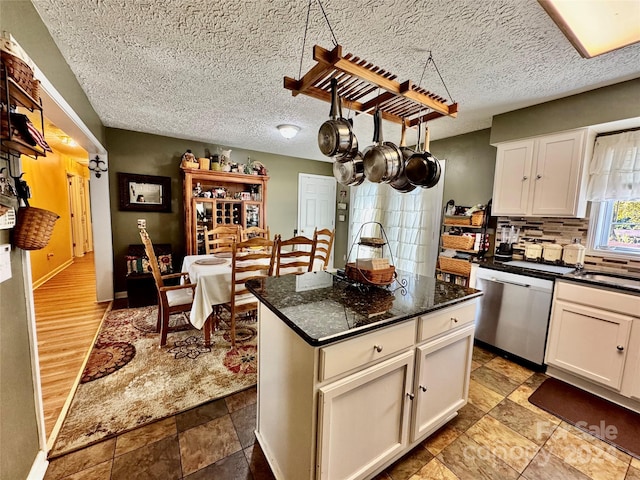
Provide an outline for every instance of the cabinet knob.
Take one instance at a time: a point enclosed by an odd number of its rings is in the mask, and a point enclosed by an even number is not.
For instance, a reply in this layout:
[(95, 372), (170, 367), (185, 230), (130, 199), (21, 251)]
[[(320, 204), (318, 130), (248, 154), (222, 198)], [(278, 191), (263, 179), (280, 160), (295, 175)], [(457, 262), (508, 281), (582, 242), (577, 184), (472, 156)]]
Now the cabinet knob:
[(458, 323), (458, 319), (454, 317), (451, 317), (451, 319), (454, 323)]
[(528, 176), (523, 176), (522, 180), (524, 181), (528, 179)]
[(427, 387), (420, 385), (419, 388), (422, 392), (426, 392), (427, 391)]
[(379, 353), (382, 352), (383, 348), (383, 346), (381, 345), (374, 345), (374, 347), (372, 347), (376, 350), (375, 351)]
[(621, 352), (624, 351), (624, 346), (620, 345), (619, 345), (615, 348), (617, 348), (617, 350)]
[(407, 397), (411, 400), (413, 400), (415, 397), (416, 396), (412, 393), (408, 393), (410, 392), (406, 393)]
[(542, 177), (542, 175), (538, 174), (537, 176), (536, 174), (536, 179), (541, 179)]

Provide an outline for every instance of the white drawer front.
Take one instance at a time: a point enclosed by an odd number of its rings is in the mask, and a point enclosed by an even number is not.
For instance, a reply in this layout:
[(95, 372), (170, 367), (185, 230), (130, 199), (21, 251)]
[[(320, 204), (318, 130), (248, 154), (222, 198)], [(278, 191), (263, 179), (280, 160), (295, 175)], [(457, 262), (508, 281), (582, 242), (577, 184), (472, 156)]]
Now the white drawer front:
[(638, 317), (640, 314), (640, 297), (629, 293), (617, 292), (605, 289), (567, 281), (557, 281), (555, 287), (556, 291), (555, 298), (558, 299), (590, 306), (595, 308), (617, 312)]
[(332, 377), (385, 357), (415, 344), (415, 320), (410, 320), (400, 324), (346, 340), (320, 349), (319, 380), (323, 381)]
[(455, 328), (472, 323), (475, 319), (476, 305), (476, 301), (454, 306), (419, 318), (418, 342), (424, 341)]

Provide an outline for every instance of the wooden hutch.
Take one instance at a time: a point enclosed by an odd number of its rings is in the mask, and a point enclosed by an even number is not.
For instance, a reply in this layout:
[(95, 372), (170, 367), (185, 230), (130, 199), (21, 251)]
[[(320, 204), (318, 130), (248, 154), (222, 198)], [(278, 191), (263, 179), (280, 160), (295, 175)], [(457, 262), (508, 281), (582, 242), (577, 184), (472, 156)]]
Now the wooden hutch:
[(182, 169), (183, 175), (183, 193), (185, 217), (186, 249), (186, 255), (205, 254), (203, 239), (204, 228), (211, 229), (217, 226), (236, 224), (243, 228), (254, 226), (263, 228), (266, 224), (266, 210), (265, 212), (268, 176), (195, 169)]

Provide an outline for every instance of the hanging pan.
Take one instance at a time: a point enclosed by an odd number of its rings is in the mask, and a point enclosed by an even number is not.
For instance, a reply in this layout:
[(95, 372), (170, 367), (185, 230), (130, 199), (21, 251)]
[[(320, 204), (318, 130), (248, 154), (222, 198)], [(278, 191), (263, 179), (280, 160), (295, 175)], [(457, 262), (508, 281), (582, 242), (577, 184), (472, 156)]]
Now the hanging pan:
[(357, 152), (354, 158), (341, 162), (336, 160), (333, 165), (333, 170), (334, 176), (339, 183), (346, 186), (356, 186), (362, 184), (365, 178), (364, 171), (363, 159), (361, 153)]
[(406, 167), (406, 163), (413, 154), (416, 152), (406, 146), (406, 124), (403, 118), (402, 127), (401, 139), (399, 147), (403, 158), (400, 173), (397, 178), (390, 182), (390, 186), (401, 193), (407, 193), (412, 191), (417, 187), (410, 183), (406, 176), (405, 167)]
[(345, 161), (354, 157), (358, 150), (357, 140), (352, 131), (351, 123), (342, 117), (341, 104), (337, 89), (337, 81), (334, 77), (331, 81), (331, 103), (330, 120), (325, 121), (321, 126), (318, 133), (318, 144), (321, 151), (325, 156), (332, 157), (339, 161)]
[(377, 108), (374, 114), (374, 144), (366, 149), (363, 153), (364, 169), (366, 178), (371, 182), (376, 183), (388, 183), (397, 178), (401, 171), (403, 160), (402, 152), (395, 144), (383, 141), (382, 126), (382, 117), (380, 112)]
[(420, 124), (418, 132), (418, 142), (417, 147), (419, 151), (410, 157), (405, 166), (405, 173), (410, 183), (423, 188), (431, 188), (438, 183), (441, 173), (441, 169), (440, 164), (436, 157), (427, 151), (429, 142), (428, 140), (429, 132), (425, 125), (425, 139), (423, 152), (419, 152), (420, 148), (420, 133), (422, 124)]

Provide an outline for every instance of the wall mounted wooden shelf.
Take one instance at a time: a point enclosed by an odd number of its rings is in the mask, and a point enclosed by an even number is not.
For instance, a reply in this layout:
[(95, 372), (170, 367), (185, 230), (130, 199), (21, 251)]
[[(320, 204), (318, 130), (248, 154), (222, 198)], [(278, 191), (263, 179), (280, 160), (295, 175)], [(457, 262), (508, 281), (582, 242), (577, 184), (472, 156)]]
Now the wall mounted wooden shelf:
[[(377, 106), (381, 110), (383, 119), (400, 124), (404, 122), (411, 127), (420, 123), (422, 114), (422, 121), (430, 121), (444, 116), (457, 117), (458, 103), (447, 104), (445, 99), (419, 86), (408, 80), (401, 83), (396, 80), (397, 76), (349, 53), (342, 57), (342, 47), (338, 44), (331, 52), (315, 44), (313, 51), (313, 58), (317, 63), (299, 80), (284, 76), (284, 87), (292, 92), (292, 96), (302, 94), (331, 103), (331, 78), (338, 79), (338, 92), (342, 100), (343, 106), (357, 112), (373, 114)], [(423, 114), (429, 108), (431, 112)]]

